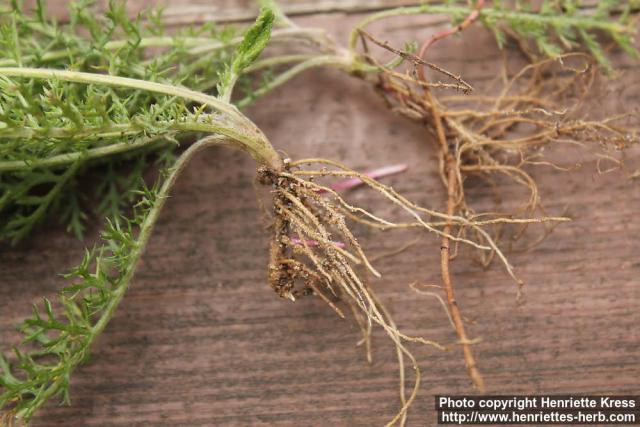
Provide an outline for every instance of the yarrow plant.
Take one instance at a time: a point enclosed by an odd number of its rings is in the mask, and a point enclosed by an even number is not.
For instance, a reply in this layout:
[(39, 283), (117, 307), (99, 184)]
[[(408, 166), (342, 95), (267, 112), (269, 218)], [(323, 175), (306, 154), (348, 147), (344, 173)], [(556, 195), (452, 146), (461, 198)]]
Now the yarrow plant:
[[(16, 1), (11, 8), (0, 11), (3, 24), (0, 39), (3, 50), (0, 66), (66, 69), (89, 72), (104, 70), (113, 75), (151, 81), (177, 83), (194, 90), (216, 95), (220, 69), (242, 38), (232, 27), (219, 27), (209, 24), (189, 27), (168, 35), (159, 12), (146, 12), (133, 21), (129, 19), (124, 1), (111, 1), (104, 15), (92, 13), (92, 0), (82, 0), (70, 5), (68, 25), (59, 25), (47, 18), (46, 3), (40, 0), (32, 14), (25, 13)], [(0, 156), (0, 220), (0, 238), (16, 243), (25, 238), (44, 219), (53, 215), (66, 223), (70, 231), (82, 236), (87, 202), (76, 188), (79, 178), (92, 171), (99, 176), (97, 212), (116, 218), (134, 198), (130, 189), (139, 190), (142, 174), (154, 161), (164, 166), (172, 162), (175, 143), (172, 133), (159, 130), (142, 141), (134, 130), (117, 136), (112, 128), (110, 133), (95, 133), (95, 139), (70, 147), (71, 140), (34, 148), (24, 144), (4, 144)], [(237, 83), (244, 95), (233, 101), (242, 108), (304, 71), (319, 66), (335, 67), (378, 84), (380, 76), (390, 76), (402, 84), (411, 85), (416, 79), (394, 70), (410, 57), (405, 55), (387, 64), (380, 64), (370, 53), (359, 51), (357, 44), (367, 33), (363, 29), (375, 22), (409, 15), (445, 14), (466, 29), (465, 18), (476, 11), (474, 7), (457, 3), (391, 9), (370, 16), (353, 29), (347, 47), (338, 46), (322, 29), (299, 27), (278, 10), (273, 2), (262, 2), (277, 12), (279, 25), (273, 32), (271, 41), (295, 50), (307, 45), (311, 51), (270, 56), (248, 66)], [(635, 6), (633, 2), (600, 2), (596, 10), (585, 12), (573, 2), (545, 1), (539, 10), (532, 10), (525, 4), (513, 9), (498, 2), (478, 9), (476, 18), (494, 32), (500, 45), (506, 43), (508, 35), (517, 35), (520, 47), (531, 41), (553, 59), (583, 43), (604, 68), (610, 71), (610, 65), (599, 43), (595, 42), (595, 31), (605, 33), (630, 54), (635, 55), (629, 18)], [(145, 102), (144, 94), (129, 100), (106, 114), (102, 94), (98, 93), (86, 100), (85, 110), (94, 108), (93, 129), (109, 122), (108, 115), (116, 115), (120, 125), (132, 127), (145, 119), (150, 125), (164, 110), (160, 103), (147, 116), (127, 117), (136, 104)], [(7, 133), (30, 118), (9, 115), (15, 103), (32, 102), (29, 91), (0, 81), (6, 109), (0, 112), (0, 129)], [(437, 67), (450, 82), (421, 82), (422, 86), (468, 91), (472, 88), (467, 82), (455, 80), (455, 75)], [(72, 112), (62, 103), (57, 107), (60, 120), (73, 121), (82, 111)], [(107, 138), (117, 139), (121, 137), (128, 139), (108, 149), (98, 146)], [(418, 115), (409, 108), (399, 109), (395, 110), (415, 119)], [(79, 151), (87, 151), (82, 161), (78, 161)], [(44, 163), (36, 156), (58, 154), (49, 156)], [(612, 13), (620, 13), (617, 22), (610, 18)], [(436, 64), (420, 64), (408, 61), (419, 68)], [(72, 155), (64, 154), (64, 149), (77, 151)], [(406, 53), (411, 54), (414, 45), (409, 44)], [(53, 87), (50, 96), (57, 94)], [(29, 113), (34, 114), (35, 103)], [(118, 167), (125, 162), (129, 167)]]
[[(403, 425), (420, 383), (420, 371), (406, 344), (413, 341), (443, 349), (441, 344), (402, 333), (366, 282), (366, 274), (380, 276), (349, 227), (352, 221), (379, 229), (418, 228), (441, 237), (441, 270), (450, 313), (464, 351), (469, 374), (479, 389), (484, 388), (455, 299), (449, 271), (450, 245), (466, 245), (484, 253), (486, 262), (497, 256), (511, 276), (517, 279), (492, 230), (497, 226), (566, 221), (563, 217), (534, 216), (540, 205), (535, 184), (523, 167), (540, 160), (532, 154), (537, 147), (558, 142), (605, 136), (610, 143), (625, 146), (636, 136), (613, 123), (618, 117), (597, 122), (572, 118), (558, 108), (558, 98), (570, 106), (581, 98), (596, 69), (593, 60), (610, 70), (594, 31), (604, 32), (633, 55), (627, 20), (633, 6), (610, 1), (585, 18), (572, 2), (544, 2), (540, 12), (502, 6), (448, 4), (395, 9), (372, 15), (353, 29), (348, 47), (339, 47), (322, 30), (299, 28), (270, 2), (264, 2), (260, 17), (242, 34), (208, 25), (167, 36), (160, 16), (152, 13), (132, 23), (122, 2), (111, 1), (105, 16), (94, 16), (87, 1), (73, 4), (67, 27), (48, 21), (43, 0), (38, 2), (34, 14), (25, 13), (17, 2), (2, 12), (0, 39), (4, 54), (0, 60), (0, 238), (20, 241), (45, 218), (55, 212), (77, 234), (82, 234), (84, 210), (74, 186), (81, 174), (96, 170), (101, 172), (100, 210), (111, 217), (102, 235), (102, 243), (87, 251), (81, 263), (64, 277), (70, 282), (55, 301), (44, 300), (20, 327), (25, 339), (10, 356), (0, 358), (0, 401), (6, 424), (18, 419), (27, 423), (51, 397), (69, 402), (70, 377), (77, 366), (87, 360), (96, 338), (104, 331), (132, 281), (157, 220), (178, 176), (197, 152), (212, 146), (229, 145), (247, 152), (256, 162), (257, 182), (270, 188), (273, 223), (267, 281), (279, 296), (292, 300), (311, 293), (323, 299), (338, 315), (345, 317), (340, 299), (352, 309), (367, 338), (372, 324), (380, 326), (396, 345), (401, 369), (401, 408), (389, 423)], [(355, 172), (342, 163), (325, 159), (284, 160), (261, 130), (239, 110), (307, 69), (319, 66), (335, 67), (375, 84), (393, 110), (425, 124), (436, 137), (442, 178), (448, 193), (446, 213), (420, 206), (375, 179), (377, 175)], [(436, 98), (434, 90), (472, 91), (472, 86), (461, 77), (423, 59), (428, 48), (436, 41), (463, 30), (478, 20), (494, 31), (500, 44), (512, 33), (523, 43), (531, 40), (547, 58), (539, 58), (509, 79), (498, 96), (459, 95)], [(464, 198), (464, 176), (503, 173), (531, 189), (531, 197), (520, 215), (477, 215)], [(425, 41), (420, 48), (395, 48), (367, 32), (367, 25), (382, 19), (425, 13), (448, 13), (456, 26)], [(361, 183), (390, 202), (404, 218), (385, 217), (348, 202), (339, 189)], [(297, 48), (302, 44), (312, 51), (259, 58), (268, 42)], [(150, 188), (139, 178), (152, 159), (160, 160), (161, 178)], [(404, 357), (417, 374), (410, 396), (404, 392)], [(368, 48), (375, 44), (395, 56), (390, 62), (381, 62)], [(523, 122), (535, 129), (524, 136), (508, 137)], [(565, 53), (582, 41), (592, 55)], [(424, 67), (439, 73), (446, 82), (428, 80)], [(129, 220), (120, 215), (126, 203), (135, 203)], [(128, 175), (120, 174), (118, 163), (133, 162)], [(611, 13), (621, 13), (620, 21), (611, 21)], [(578, 59), (581, 67), (563, 64)], [(407, 73), (398, 69), (408, 63)]]
[[(401, 334), (358, 271), (358, 265), (379, 276), (348, 226), (345, 218), (363, 218), (370, 223), (392, 228), (409, 226), (350, 204), (332, 188), (318, 182), (324, 177), (357, 179), (387, 199), (413, 220), (412, 225), (488, 251), (493, 246), (458, 237), (443, 231), (449, 222), (465, 224), (483, 233), (482, 224), (422, 208), (367, 175), (358, 173), (339, 163), (321, 159), (291, 161), (281, 158), (265, 135), (229, 101), (241, 73), (254, 62), (268, 42), (275, 17), (266, 7), (216, 72), (214, 96), (186, 88), (184, 75), (168, 72), (150, 75), (136, 67), (117, 70), (122, 58), (103, 46), (98, 52), (63, 33), (45, 31), (45, 37), (70, 46), (66, 54), (48, 48), (29, 54), (17, 48), (0, 71), (3, 86), (2, 117), (3, 176), (10, 182), (3, 197), (7, 204), (36, 206), (34, 210), (15, 213), (13, 227), (27, 226), (61, 194), (60, 187), (90, 162), (122, 152), (163, 143), (184, 144), (188, 136), (197, 139), (166, 168), (156, 186), (140, 188), (132, 219), (112, 218), (102, 235), (102, 244), (87, 252), (81, 263), (66, 276), (69, 282), (55, 302), (47, 299), (33, 308), (33, 316), (20, 326), (24, 340), (11, 357), (0, 357), (0, 405), (4, 408), (6, 422), (17, 419), (27, 422), (50, 398), (59, 397), (68, 403), (70, 379), (74, 369), (88, 358), (95, 339), (104, 331), (130, 284), (172, 186), (193, 155), (204, 148), (222, 144), (234, 146), (248, 153), (258, 164), (258, 182), (271, 187), (274, 222), (267, 281), (280, 296), (293, 300), (305, 294), (317, 294), (342, 316), (342, 310), (332, 301), (341, 296), (367, 322), (381, 326), (417, 370), (417, 364), (403, 343), (418, 342), (442, 348), (439, 344)], [(55, 182), (43, 196), (28, 195), (31, 187), (52, 181), (37, 178), (40, 174)], [(391, 422), (402, 421), (419, 385), (419, 372), (413, 394), (402, 402), (402, 408)], [(41, 29), (44, 25), (41, 3), (34, 22), (23, 17), (23, 26)], [(46, 60), (68, 54), (73, 61), (54, 69)], [(10, 31), (18, 39), (17, 25), (19, 10), (11, 11)], [(122, 16), (122, 10), (112, 4), (109, 16)], [(90, 49), (77, 58), (73, 52), (75, 47)], [(72, 25), (89, 18), (80, 11)], [(97, 29), (92, 37), (102, 37)]]

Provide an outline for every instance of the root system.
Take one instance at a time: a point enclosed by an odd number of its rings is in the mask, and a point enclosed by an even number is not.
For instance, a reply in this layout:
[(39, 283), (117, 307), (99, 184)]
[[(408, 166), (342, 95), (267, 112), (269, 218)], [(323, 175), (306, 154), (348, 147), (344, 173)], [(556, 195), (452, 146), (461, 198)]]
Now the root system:
[[(394, 190), (365, 174), (354, 171), (337, 162), (321, 159), (307, 159), (294, 162), (286, 161), (284, 170), (279, 172), (265, 168), (259, 169), (258, 182), (270, 186), (273, 197), (273, 237), (270, 245), (269, 284), (279, 296), (292, 300), (315, 293), (341, 317), (346, 317), (341, 302), (349, 306), (363, 332), (363, 339), (370, 360), (370, 335), (373, 324), (381, 327), (396, 346), (401, 368), (401, 392), (402, 408), (389, 424), (404, 423), (407, 409), (416, 396), (420, 380), (420, 370), (406, 343), (417, 343), (434, 347), (446, 351), (450, 346), (420, 337), (410, 336), (400, 331), (384, 306), (366, 280), (366, 274), (380, 277), (361, 244), (350, 230), (348, 222), (359, 223), (381, 230), (419, 228), (439, 236), (443, 241), (442, 255), (445, 260), (449, 257), (448, 242), (462, 243), (484, 252), (495, 252), (503, 260), (508, 271), (512, 273), (512, 268), (491, 236), (484, 228), (502, 222), (514, 221), (507, 218), (478, 221), (455, 215), (452, 208), (447, 214), (416, 205)], [(321, 181), (335, 178), (360, 180), (366, 187), (380, 195), (395, 207), (399, 216), (408, 217), (403, 221), (385, 217), (351, 204), (339, 193)], [(404, 393), (404, 357), (408, 358), (416, 375), (413, 391), (407, 399)], [(552, 218), (518, 220), (522, 223), (566, 220), (560, 217)], [(462, 322), (459, 312), (449, 310), (456, 327)], [(470, 229), (474, 239), (468, 239), (462, 231), (453, 232), (453, 226), (460, 230)], [(459, 343), (467, 346), (472, 342), (462, 336)]]
[[(470, 377), (478, 390), (485, 391), (484, 381), (477, 366), (456, 298), (449, 265), (459, 242), (467, 239), (491, 246), (488, 251), (480, 252), (480, 262), (486, 266), (495, 258), (499, 258), (518, 285), (518, 299), (520, 299), (523, 282), (517, 278), (498, 245), (506, 224), (519, 225), (512, 237), (516, 241), (532, 221), (556, 222), (564, 218), (549, 218), (541, 202), (536, 182), (528, 168), (543, 165), (563, 170), (567, 169), (544, 156), (546, 146), (575, 145), (586, 148), (589, 141), (599, 148), (620, 150), (637, 141), (637, 133), (623, 125), (629, 114), (590, 120), (577, 118), (586, 97), (591, 93), (598, 74), (598, 66), (590, 55), (578, 53), (565, 54), (553, 59), (534, 60), (512, 75), (505, 64), (498, 90), (486, 95), (471, 94), (474, 88), (461, 77), (424, 60), (427, 50), (435, 43), (467, 28), (476, 20), (483, 2), (479, 0), (474, 11), (460, 24), (433, 35), (423, 43), (417, 55), (394, 48), (363, 30), (359, 31), (364, 50), (363, 55), (371, 65), (383, 70), (378, 77), (377, 88), (393, 111), (424, 125), (435, 142), (441, 180), (447, 195), (445, 224), (441, 231), (441, 275), (449, 313), (463, 350), (465, 363)], [(465, 180), (473, 175), (493, 183), (493, 176), (500, 175), (524, 187), (529, 193), (520, 208), (508, 213), (479, 213), (470, 205), (465, 193)], [(393, 54), (402, 63), (408, 64), (407, 70), (403, 72), (388, 68), (369, 51), (369, 42)], [(462, 218), (477, 225), (480, 218), (485, 218), (484, 225), (493, 222), (495, 226), (492, 230), (461, 226), (451, 218)], [(436, 96), (435, 90), (457, 90), (463, 94)], [(425, 70), (430, 70), (449, 82), (427, 78)], [(615, 159), (609, 155), (595, 154), (600, 158)], [(552, 223), (543, 236), (553, 228)]]

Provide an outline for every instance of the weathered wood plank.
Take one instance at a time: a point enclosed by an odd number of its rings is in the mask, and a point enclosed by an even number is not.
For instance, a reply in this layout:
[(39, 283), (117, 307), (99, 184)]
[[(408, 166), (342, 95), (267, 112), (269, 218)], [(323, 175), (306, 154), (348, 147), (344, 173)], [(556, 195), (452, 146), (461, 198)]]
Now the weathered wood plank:
[[(164, 23), (169, 26), (176, 26), (207, 22), (246, 22), (255, 19), (258, 12), (258, 0), (217, 0), (213, 2), (205, 0), (190, 0), (177, 2), (169, 0), (128, 0), (127, 6), (132, 16), (147, 9), (161, 7), (164, 11)], [(277, 3), (288, 16), (295, 17), (315, 14), (334, 13), (354, 14), (372, 12), (394, 7), (415, 6), (424, 2), (413, 0), (322, 0), (318, 1), (306, 0), (278, 0)], [(67, 20), (68, 14), (66, 10), (69, 2), (65, 0), (48, 0), (49, 12), (63, 23)], [(104, 9), (108, 4), (109, 0), (97, 0), (94, 6), (97, 9)], [(581, 6), (586, 8), (593, 7), (598, 2), (589, 0), (583, 2)], [(31, 7), (35, 4), (35, 0), (25, 0), (26, 7)], [(429, 3), (441, 3), (437, 1)]]
[[(248, 21), (255, 18), (258, 8), (256, 0), (217, 0), (213, 2), (205, 0), (176, 1), (166, 0), (130, 0), (127, 4), (133, 15), (138, 12), (151, 7), (162, 7), (165, 11), (165, 20), (170, 25), (182, 25), (197, 22), (227, 22)], [(318, 1), (304, 0), (281, 0), (277, 2), (289, 16), (297, 16), (322, 13), (358, 13), (375, 11), (390, 7), (410, 6), (419, 4), (422, 2), (407, 0), (322, 0)], [(49, 11), (63, 21), (67, 15), (65, 10), (69, 2), (65, 0), (49, 0)], [(108, 4), (108, 0), (97, 0), (96, 7), (103, 8)], [(26, 5), (35, 5), (35, 0), (26, 0)]]
[[(95, 349), (91, 362), (77, 371), (73, 379), (71, 407), (48, 406), (34, 424), (38, 426), (313, 425), (373, 426), (385, 424), (398, 408), (396, 360), (391, 347), (380, 331), (375, 334), (373, 365), (368, 365), (356, 343), (360, 335), (352, 322), (339, 320), (321, 301), (309, 298), (292, 303), (278, 299), (265, 284), (267, 236), (252, 186), (254, 166), (246, 155), (227, 149), (214, 149), (199, 156), (180, 180), (166, 208), (132, 288)], [(484, 339), (475, 349), (491, 393), (640, 393), (640, 260), (639, 186), (619, 172), (598, 175), (592, 160), (579, 171), (567, 173), (549, 169), (534, 171), (549, 213), (567, 212), (576, 220), (562, 226), (531, 252), (510, 254), (510, 258), (527, 284), (525, 305), (515, 304), (515, 286), (497, 264), (485, 272), (464, 256), (453, 262), (453, 272), (464, 314), (471, 320), (470, 335)], [(388, 180), (401, 192), (423, 204), (442, 209), (444, 198), (431, 145), (420, 127), (390, 114), (368, 86), (336, 72), (319, 70), (300, 77), (251, 108), (249, 114), (277, 146), (293, 158), (320, 156), (340, 160), (362, 169), (381, 164), (409, 163), (408, 173)], [(62, 282), (56, 275), (77, 262), (84, 246), (52, 224), (24, 247), (0, 247), (0, 342), (4, 350), (17, 339), (12, 326), (29, 314), (29, 305), (44, 295), (53, 295)], [(426, 234), (412, 250), (376, 263), (384, 278), (373, 283), (405, 332), (451, 343), (455, 337), (438, 302), (412, 293), (407, 286), (413, 281), (438, 283), (439, 240)], [(413, 347), (425, 373), (424, 387), (410, 415), (410, 425), (434, 425), (433, 394), (471, 392), (460, 352), (442, 353), (419, 346)], [(479, 88), (494, 75), (499, 58), (489, 34), (476, 29), (467, 37), (433, 48), (433, 59), (462, 74)], [(612, 84), (599, 109), (622, 112), (636, 107), (640, 94), (640, 74), (632, 63), (628, 72)], [(363, 240), (373, 254), (393, 249), (415, 236), (369, 233)], [(300, 22), (331, 28), (341, 41), (357, 17), (306, 17)], [(471, 188), (472, 203), (480, 209), (491, 208), (496, 203), (489, 191), (480, 185)], [(380, 31), (394, 41), (425, 36), (415, 27), (399, 32), (395, 23)], [(519, 187), (506, 186), (502, 197), (506, 204), (523, 196)], [(371, 203), (370, 195), (359, 190), (352, 195), (365, 205)], [(629, 153), (628, 163), (639, 164), (638, 151)]]

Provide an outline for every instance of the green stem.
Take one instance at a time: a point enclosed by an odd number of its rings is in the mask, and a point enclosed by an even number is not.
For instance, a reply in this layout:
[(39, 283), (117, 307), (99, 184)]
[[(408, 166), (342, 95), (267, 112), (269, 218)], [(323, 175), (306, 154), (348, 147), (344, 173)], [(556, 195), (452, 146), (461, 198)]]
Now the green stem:
[(291, 63), (302, 62), (314, 58), (318, 56), (317, 54), (294, 54), (290, 55), (284, 55), (271, 57), (261, 60), (256, 61), (251, 65), (244, 69), (243, 73), (248, 73), (258, 71), (267, 68), (280, 65), (286, 65)]
[[(219, 127), (206, 122), (177, 122), (170, 124), (166, 124), (166, 128), (171, 133), (141, 138), (132, 142), (120, 142), (94, 148), (81, 152), (74, 152), (55, 155), (47, 158), (35, 160), (20, 160), (0, 161), (0, 172), (13, 172), (45, 167), (59, 167), (74, 162), (78, 159), (90, 160), (136, 150), (145, 147), (164, 141), (168, 144), (174, 143), (170, 137), (175, 136), (176, 131), (182, 132), (215, 134), (221, 132)], [(86, 133), (87, 138), (96, 139), (118, 136), (133, 136), (143, 134), (145, 130), (135, 125), (116, 125), (106, 128), (91, 128), (84, 130), (80, 136)], [(79, 135), (77, 131), (58, 128), (53, 128), (46, 131), (41, 137), (60, 138), (77, 138)], [(0, 137), (21, 138), (29, 138), (34, 132), (29, 129), (23, 129), (18, 131), (12, 132), (8, 135), (0, 132)]]
[(224, 139), (220, 137), (214, 136), (212, 137), (207, 137), (195, 143), (179, 156), (166, 179), (157, 194), (154, 205), (148, 212), (140, 227), (140, 231), (133, 252), (130, 257), (132, 261), (130, 265), (116, 290), (114, 292), (114, 298), (110, 301), (101, 317), (92, 328), (89, 340), (89, 347), (94, 340), (105, 328), (123, 297), (126, 292), (138, 266), (138, 262), (143, 254), (156, 222), (174, 184), (181, 173), (191, 158), (198, 152), (206, 148), (216, 145), (224, 143)]
[(97, 140), (112, 137), (137, 135), (142, 129), (139, 125), (127, 124), (113, 124), (108, 126), (88, 126), (84, 127), (80, 130), (76, 129), (59, 127), (51, 128), (42, 128), (36, 129), (28, 127), (18, 128), (5, 128), (0, 130), (0, 137), (7, 139), (32, 139), (37, 137), (44, 138), (67, 139)]
[[(169, 47), (180, 45), (190, 49), (188, 53), (191, 55), (200, 55), (222, 49), (234, 47), (242, 41), (243, 37), (239, 36), (227, 41), (220, 41), (213, 38), (203, 37), (157, 36), (141, 38), (137, 46), (139, 49), (150, 48), (158, 48)], [(288, 29), (282, 29), (274, 30), (271, 37), (272, 41), (284, 41), (299, 38), (308, 40), (323, 45), (326, 34), (323, 30), (317, 29), (286, 28)], [(71, 55), (81, 53), (76, 49), (64, 49), (45, 53), (39, 57), (39, 61), (46, 62), (54, 61), (65, 58)], [(125, 47), (131, 42), (128, 40), (114, 40), (104, 44), (103, 49), (110, 51), (116, 51)], [(15, 59), (2, 59), (0, 62), (1, 67), (17, 65)], [(36, 58), (36, 55), (28, 55), (23, 57), (23, 62), (27, 62)]]
[(249, 96), (237, 102), (238, 108), (244, 108), (255, 100), (287, 82), (299, 74), (309, 69), (328, 65), (352, 73), (358, 69), (356, 60), (350, 57), (333, 55), (324, 55), (311, 58), (296, 65), (279, 75), (274, 79), (254, 92)]
[(34, 68), (4, 67), (6, 68), (0, 68), (0, 75), (11, 77), (20, 77), (51, 80), (55, 80), (86, 84), (96, 84), (115, 87), (120, 87), (157, 93), (173, 96), (201, 103), (209, 106), (223, 113), (241, 120), (246, 118), (233, 106), (227, 103), (223, 102), (212, 96), (208, 95), (185, 88), (149, 81), (109, 75), (65, 70)]
[[(627, 32), (627, 28), (620, 24), (591, 18), (587, 16), (574, 16), (552, 15), (493, 8), (482, 8), (479, 19), (486, 18), (492, 20), (515, 20), (538, 23), (547, 26), (568, 26), (581, 29), (596, 29), (619, 34)], [(370, 15), (359, 23), (350, 34), (349, 43), (349, 49), (355, 52), (359, 34), (359, 30), (374, 22), (387, 18), (399, 16), (422, 14), (424, 13), (463, 16), (469, 15), (474, 9), (468, 7), (447, 5), (422, 5), (411, 7), (403, 7), (384, 11)]]
[[(80, 158), (90, 160), (131, 151), (151, 145), (164, 139), (168, 139), (163, 136), (155, 136), (157, 137), (145, 138), (131, 142), (124, 142), (111, 144), (107, 146), (90, 149), (85, 152), (76, 152), (61, 154), (35, 161), (17, 160), (0, 162), (0, 172), (14, 172), (22, 170), (27, 170), (46, 167), (59, 167), (74, 162)], [(141, 133), (138, 130), (136, 134)]]
[(208, 137), (197, 142), (190, 147), (178, 158), (157, 194), (153, 205), (147, 213), (141, 224), (138, 236), (129, 257), (131, 261), (128, 265), (126, 271), (113, 291), (112, 296), (97, 322), (92, 327), (81, 345), (70, 357), (69, 363), (60, 365), (58, 378), (50, 384), (44, 393), (38, 394), (38, 399), (34, 401), (27, 411), (16, 415), (27, 420), (49, 399), (59, 393), (69, 375), (85, 358), (96, 339), (104, 330), (112, 318), (130, 285), (158, 218), (173, 186), (188, 162), (196, 153), (205, 148), (225, 142), (221, 137)]
[[(247, 74), (267, 68), (280, 65), (285, 65), (293, 63), (303, 62), (303, 61), (317, 57), (317, 54), (294, 54), (292, 55), (284, 55), (271, 57), (257, 61), (243, 70), (243, 74)], [(197, 89), (205, 92), (217, 85), (219, 79), (216, 77), (205, 81), (199, 82), (196, 87)], [(196, 65), (195, 63), (191, 65)]]
[(206, 131), (218, 133), (227, 136), (239, 146), (247, 151), (259, 162), (273, 169), (279, 170), (282, 166), (281, 158), (260, 130), (234, 106), (215, 97), (182, 87), (148, 81), (116, 76), (72, 71), (32, 68), (0, 68), (0, 75), (10, 77), (22, 77), (39, 79), (56, 80), (85, 84), (95, 84), (139, 90), (173, 96), (196, 102), (210, 107), (226, 115), (231, 122), (229, 125), (219, 124), (220, 121), (207, 123), (193, 123), (192, 127)]

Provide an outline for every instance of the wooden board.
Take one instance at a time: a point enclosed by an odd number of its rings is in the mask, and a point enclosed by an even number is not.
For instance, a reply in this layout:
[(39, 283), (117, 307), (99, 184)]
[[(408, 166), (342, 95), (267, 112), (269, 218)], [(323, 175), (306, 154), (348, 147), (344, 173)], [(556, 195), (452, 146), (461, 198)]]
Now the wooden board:
[[(258, 2), (254, 0), (189, 0), (178, 1), (164, 0), (129, 0), (127, 5), (132, 14), (150, 8), (161, 6), (164, 10), (165, 22), (171, 25), (182, 25), (196, 22), (221, 21), (227, 22), (246, 21), (254, 19), (258, 10)], [(375, 11), (391, 7), (410, 6), (420, 4), (420, 1), (412, 0), (322, 0), (318, 1), (304, 0), (282, 0), (277, 2), (288, 16), (312, 15), (322, 13), (358, 13)], [(49, 0), (49, 12), (64, 21), (67, 15), (66, 10), (67, 0)], [(110, 2), (107, 0), (96, 0), (95, 8), (103, 8)], [(28, 0), (24, 2), (29, 6), (35, 4), (35, 0)]]
[[(308, 298), (292, 303), (277, 298), (265, 283), (268, 238), (253, 188), (254, 164), (245, 154), (222, 148), (200, 154), (181, 177), (165, 210), (131, 289), (115, 317), (95, 347), (90, 362), (76, 371), (72, 383), (70, 408), (49, 404), (34, 422), (33, 426), (174, 426), (178, 425), (273, 426), (383, 426), (399, 407), (395, 353), (381, 331), (374, 334), (373, 364), (366, 363), (362, 348), (355, 346), (360, 337), (353, 322), (341, 320), (318, 299)], [(640, 393), (640, 239), (640, 185), (619, 171), (600, 175), (591, 159), (578, 171), (568, 173), (546, 168), (533, 170), (549, 213), (567, 212), (575, 221), (558, 227), (549, 238), (529, 252), (508, 254), (526, 284), (526, 303), (516, 304), (516, 287), (498, 264), (484, 271), (463, 255), (452, 264), (462, 312), (469, 318), (469, 335), (483, 340), (475, 348), (490, 393)], [(335, 71), (317, 70), (299, 77), (247, 111), (278, 148), (293, 158), (320, 156), (343, 161), (360, 170), (386, 164), (409, 163), (408, 173), (387, 180), (400, 192), (427, 206), (443, 209), (444, 197), (431, 144), (421, 127), (390, 114), (368, 85)], [(77, 242), (52, 222), (23, 247), (0, 247), (0, 342), (5, 350), (18, 339), (12, 327), (29, 314), (30, 306), (44, 295), (52, 296), (63, 282), (57, 275), (75, 264), (100, 227), (95, 220), (88, 242)], [(410, 291), (410, 282), (438, 283), (439, 241), (426, 234), (409, 252), (377, 262), (383, 277), (372, 284), (405, 332), (451, 343), (456, 338), (438, 302)], [(423, 389), (410, 413), (409, 425), (435, 425), (434, 395), (472, 393), (459, 348), (447, 353), (412, 345), (424, 373)], [(432, 58), (479, 86), (494, 76), (500, 55), (485, 30), (475, 28), (469, 36), (434, 47)], [(597, 107), (615, 111), (637, 109), (640, 85), (637, 63), (617, 59), (622, 74)], [(327, 27), (344, 43), (347, 29), (362, 16), (327, 15), (302, 17), (300, 24)], [(415, 235), (367, 233), (363, 241), (373, 254), (398, 248)], [(427, 29), (395, 21), (377, 30), (396, 41), (425, 37)], [(481, 210), (495, 205), (490, 191), (476, 184), (470, 201)], [(502, 199), (508, 204), (524, 195), (519, 187), (505, 186)], [(366, 206), (371, 195), (358, 189), (352, 196)], [(628, 164), (638, 166), (638, 151), (627, 154)]]

